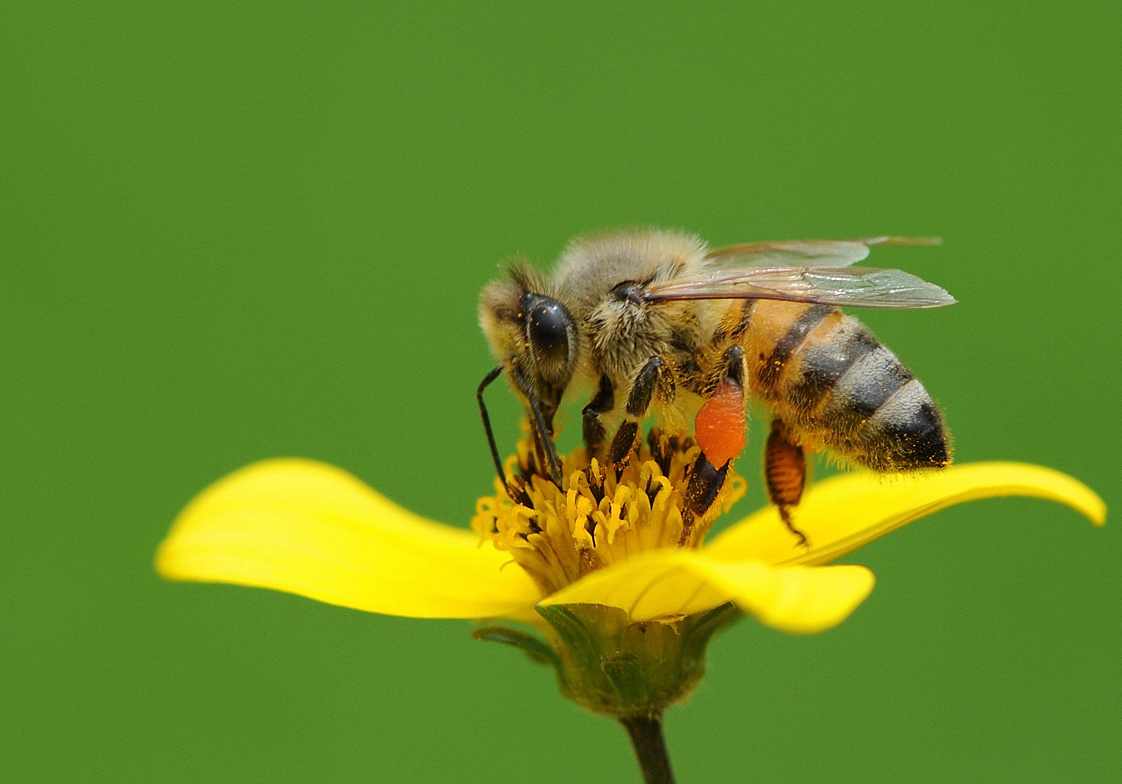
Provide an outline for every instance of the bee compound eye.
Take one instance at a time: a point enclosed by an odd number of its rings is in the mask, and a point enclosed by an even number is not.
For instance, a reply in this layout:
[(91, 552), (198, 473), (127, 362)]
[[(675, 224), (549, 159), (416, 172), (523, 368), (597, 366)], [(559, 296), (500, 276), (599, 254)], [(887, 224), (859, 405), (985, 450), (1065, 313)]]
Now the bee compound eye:
[(526, 332), (536, 360), (544, 372), (560, 372), (568, 365), (570, 351), (569, 340), (572, 318), (568, 310), (562, 303), (548, 297), (536, 295), (527, 303)]

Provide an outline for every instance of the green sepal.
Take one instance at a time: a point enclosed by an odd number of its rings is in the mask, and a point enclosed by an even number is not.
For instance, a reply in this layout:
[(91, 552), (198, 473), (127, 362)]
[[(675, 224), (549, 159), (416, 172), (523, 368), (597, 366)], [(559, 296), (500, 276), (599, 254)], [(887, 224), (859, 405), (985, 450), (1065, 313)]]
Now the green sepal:
[(728, 626), (742, 618), (744, 614), (734, 603), (730, 602), (703, 613), (692, 616), (692, 622), (685, 631), (683, 648), (684, 655), (704, 661), (708, 644), (716, 634)]
[(560, 668), (560, 661), (556, 653), (548, 643), (534, 635), (510, 627), (497, 625), (477, 628), (471, 632), (471, 637), (478, 640), (502, 643), (521, 649), (530, 659), (538, 663), (551, 666), (556, 670)]
[(706, 648), (715, 633), (740, 617), (740, 612), (731, 603), (691, 616), (634, 623), (623, 609), (596, 604), (540, 605), (537, 612), (549, 623), (554, 650), (558, 659), (556, 667), (560, 689), (566, 697), (597, 713), (619, 717), (659, 715), (668, 706), (686, 698), (704, 674)]
[[(579, 669), (595, 669), (600, 666), (601, 654), (585, 623), (570, 607), (579, 608), (583, 605), (551, 605), (537, 607), (537, 611), (550, 625), (560, 639), (566, 658), (571, 659)], [(564, 672), (558, 661), (558, 675), (563, 676)], [(616, 608), (603, 608), (611, 611)], [(599, 605), (584, 605), (599, 607)]]

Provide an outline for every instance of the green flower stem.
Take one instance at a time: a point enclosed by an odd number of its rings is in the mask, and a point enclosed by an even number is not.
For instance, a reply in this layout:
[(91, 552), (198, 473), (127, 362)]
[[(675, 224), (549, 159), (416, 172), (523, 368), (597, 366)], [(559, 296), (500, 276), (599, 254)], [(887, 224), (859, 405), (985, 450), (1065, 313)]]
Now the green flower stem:
[(562, 695), (593, 712), (618, 719), (629, 734), (646, 784), (675, 784), (662, 730), (661, 718), (665, 708), (685, 699), (704, 674), (706, 646), (715, 634), (743, 615), (731, 602), (690, 616), (634, 623), (624, 609), (609, 606), (579, 603), (568, 605), (538, 605), (537, 611), (549, 625), (542, 630), (548, 639), (508, 626), (487, 626), (476, 629), (471, 636), (481, 640), (499, 642), (519, 648), (537, 662), (554, 666)]
[(663, 734), (661, 716), (639, 716), (620, 717), (621, 723), (627, 731), (631, 740), (646, 784), (674, 784), (674, 778)]

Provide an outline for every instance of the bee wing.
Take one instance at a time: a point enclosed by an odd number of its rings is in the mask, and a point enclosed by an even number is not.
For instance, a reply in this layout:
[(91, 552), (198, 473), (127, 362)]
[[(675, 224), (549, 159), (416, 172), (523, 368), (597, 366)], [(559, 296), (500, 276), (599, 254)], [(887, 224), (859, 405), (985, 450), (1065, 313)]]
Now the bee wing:
[(903, 271), (893, 269), (775, 266), (739, 268), (686, 279), (679, 278), (652, 285), (645, 291), (645, 298), (650, 301), (717, 299), (773, 299), (843, 306), (879, 308), (931, 308), (953, 304), (957, 301), (942, 288)]
[(707, 252), (707, 258), (722, 263), (729, 263), (744, 266), (810, 266), (818, 268), (847, 267), (865, 259), (870, 254), (870, 246), (895, 244), (926, 245), (940, 244), (941, 240), (937, 238), (916, 238), (889, 236), (883, 236), (854, 240), (804, 240), (750, 243), (725, 246)]

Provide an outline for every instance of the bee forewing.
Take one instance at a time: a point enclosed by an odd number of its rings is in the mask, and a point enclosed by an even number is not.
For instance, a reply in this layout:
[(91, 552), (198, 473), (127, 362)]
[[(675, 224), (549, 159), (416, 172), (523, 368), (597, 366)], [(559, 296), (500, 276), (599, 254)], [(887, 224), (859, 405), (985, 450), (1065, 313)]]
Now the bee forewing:
[(940, 244), (939, 238), (916, 238), (889, 236), (852, 240), (801, 240), (736, 244), (713, 249), (707, 253), (707, 258), (720, 262), (748, 266), (812, 266), (818, 268), (848, 267), (868, 257), (872, 245), (906, 244), (925, 245)]
[(841, 269), (832, 267), (794, 267), (774, 266), (732, 270), (688, 279), (678, 279), (651, 286), (646, 293), (648, 301), (717, 299), (773, 299), (843, 306), (879, 308), (931, 308), (953, 304), (957, 301), (942, 288), (900, 270), (864, 268)]

